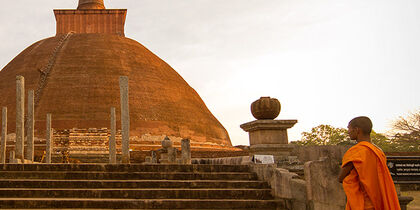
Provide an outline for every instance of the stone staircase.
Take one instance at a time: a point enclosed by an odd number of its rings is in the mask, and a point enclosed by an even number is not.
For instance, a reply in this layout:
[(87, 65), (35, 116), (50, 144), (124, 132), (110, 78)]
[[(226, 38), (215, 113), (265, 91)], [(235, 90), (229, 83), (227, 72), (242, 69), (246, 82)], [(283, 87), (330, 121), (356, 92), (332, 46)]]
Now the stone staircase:
[(243, 165), (164, 165), (118, 164), (114, 165), (104, 164), (0, 164), (0, 209), (7, 209), (278, 209), (286, 209), (287, 201), (279, 200), (274, 200), (271, 194), (271, 190), (267, 183), (257, 180), (256, 174), (250, 172), (249, 166)]

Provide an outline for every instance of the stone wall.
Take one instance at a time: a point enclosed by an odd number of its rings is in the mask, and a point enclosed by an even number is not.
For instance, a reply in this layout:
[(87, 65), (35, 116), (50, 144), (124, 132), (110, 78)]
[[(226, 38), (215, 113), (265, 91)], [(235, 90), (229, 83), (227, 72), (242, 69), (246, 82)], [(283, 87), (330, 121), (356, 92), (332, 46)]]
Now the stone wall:
[(304, 163), (310, 161), (314, 161), (318, 160), (323, 157), (328, 157), (338, 162), (341, 162), (341, 160), (344, 154), (351, 146), (332, 145), (316, 146), (305, 146), (295, 145), (295, 146), (291, 153), (291, 156), (297, 156), (298, 160), (302, 163)]

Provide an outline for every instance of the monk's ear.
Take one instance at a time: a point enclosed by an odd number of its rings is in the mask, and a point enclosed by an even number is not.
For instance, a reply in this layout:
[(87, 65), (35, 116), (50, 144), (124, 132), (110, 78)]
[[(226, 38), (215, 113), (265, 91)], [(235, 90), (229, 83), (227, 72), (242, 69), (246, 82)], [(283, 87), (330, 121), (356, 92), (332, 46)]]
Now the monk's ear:
[(357, 134), (363, 134), (361, 132), (363, 131), (358, 127), (353, 128), (355, 129)]
[(360, 128), (356, 128), (358, 129), (358, 133), (363, 136), (365, 136), (366, 135), (362, 129)]

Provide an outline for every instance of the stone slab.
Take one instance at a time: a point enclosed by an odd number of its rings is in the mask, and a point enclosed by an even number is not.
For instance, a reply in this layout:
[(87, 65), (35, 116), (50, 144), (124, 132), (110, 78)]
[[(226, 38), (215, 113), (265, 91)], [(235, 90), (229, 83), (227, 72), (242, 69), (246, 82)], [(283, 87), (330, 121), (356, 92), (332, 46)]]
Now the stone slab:
[(335, 210), (340, 210), (345, 209), (346, 203), (346, 196), (341, 183), (337, 182), (337, 178), (340, 170), (340, 166), (338, 162), (330, 158), (326, 158), (316, 161), (310, 161), (305, 163), (304, 173), (306, 182), (308, 201), (309, 204), (312, 209)]

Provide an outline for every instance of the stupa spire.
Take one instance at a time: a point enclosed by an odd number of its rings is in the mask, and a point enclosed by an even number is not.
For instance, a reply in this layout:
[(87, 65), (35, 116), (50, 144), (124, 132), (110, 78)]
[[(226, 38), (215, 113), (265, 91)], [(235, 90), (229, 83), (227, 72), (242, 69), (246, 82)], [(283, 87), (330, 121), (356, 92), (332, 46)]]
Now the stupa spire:
[(78, 5), (77, 10), (94, 9), (105, 9), (104, 2), (103, 0), (79, 0), (79, 4)]

